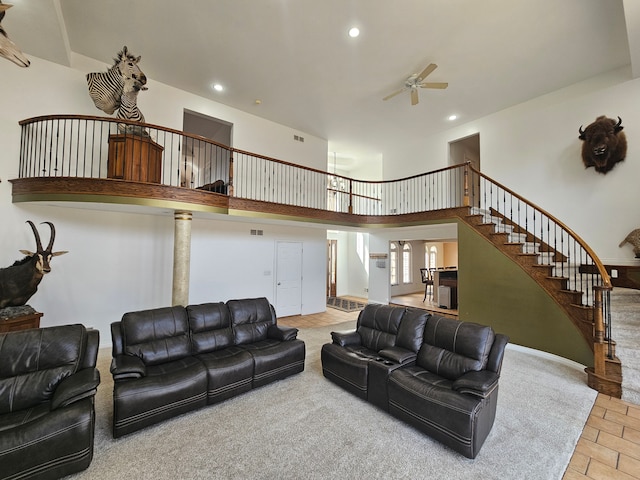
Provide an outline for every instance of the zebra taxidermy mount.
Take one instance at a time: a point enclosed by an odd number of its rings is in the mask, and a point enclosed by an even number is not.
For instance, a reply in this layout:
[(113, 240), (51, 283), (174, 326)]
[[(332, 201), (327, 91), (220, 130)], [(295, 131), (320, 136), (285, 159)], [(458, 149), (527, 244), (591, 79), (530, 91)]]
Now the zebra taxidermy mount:
[[(8, 37), (6, 32), (2, 26), (0, 25), (0, 56), (7, 59), (21, 67), (29, 67), (30, 62), (23, 53)], [(13, 6), (9, 4), (3, 4), (1, 0), (0, 1), (0, 23), (1, 23), (4, 18), (6, 10)]]
[(138, 64), (142, 56), (135, 56), (129, 52), (126, 45), (114, 58), (114, 65), (106, 72), (99, 72), (89, 73), (86, 77), (90, 96), (97, 108), (110, 115), (120, 108), (125, 83), (125, 79), (130, 79), (135, 80), (143, 87), (147, 81), (145, 74), (140, 69)]

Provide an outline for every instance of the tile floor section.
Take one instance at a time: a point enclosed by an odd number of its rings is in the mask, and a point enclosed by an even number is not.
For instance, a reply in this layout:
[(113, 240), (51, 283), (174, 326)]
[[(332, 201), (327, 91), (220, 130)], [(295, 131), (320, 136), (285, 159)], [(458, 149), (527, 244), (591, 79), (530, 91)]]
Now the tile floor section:
[[(599, 393), (571, 459), (563, 476), (563, 480), (640, 480), (640, 405), (634, 405)], [(358, 312), (344, 312), (328, 307), (326, 312), (308, 315), (278, 318), (279, 324), (300, 328), (311, 328), (331, 325), (357, 319)]]

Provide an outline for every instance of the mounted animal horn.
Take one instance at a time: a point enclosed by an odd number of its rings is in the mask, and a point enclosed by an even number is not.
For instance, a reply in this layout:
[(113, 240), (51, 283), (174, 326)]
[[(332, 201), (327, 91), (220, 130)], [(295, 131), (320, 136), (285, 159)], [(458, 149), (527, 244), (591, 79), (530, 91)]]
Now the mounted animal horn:
[[(27, 220), (27, 222), (30, 226), (34, 234), (36, 242), (36, 252), (41, 252), (43, 251), (40, 236), (33, 222), (29, 220)], [(49, 247), (49, 248), (50, 250), (52, 243), (52, 241)], [(49, 221), (45, 223), (49, 223), (52, 226)]]

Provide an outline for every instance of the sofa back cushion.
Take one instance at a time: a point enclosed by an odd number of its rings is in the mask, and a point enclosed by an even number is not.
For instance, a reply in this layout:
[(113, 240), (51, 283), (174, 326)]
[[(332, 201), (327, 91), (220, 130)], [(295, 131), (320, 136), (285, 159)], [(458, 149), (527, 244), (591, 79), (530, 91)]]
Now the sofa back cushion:
[(401, 321), (405, 312), (405, 308), (378, 304), (369, 304), (360, 312), (357, 323), (357, 331), (360, 335), (362, 341), (362, 345), (372, 350), (379, 351), (396, 345), (396, 337), (398, 333)]
[(267, 299), (263, 297), (259, 298), (234, 300), (230, 300), (226, 303), (230, 313), (235, 344), (239, 345), (243, 344), (252, 343), (266, 339), (269, 326), (276, 324), (276, 316), (275, 311)]
[(420, 350), (423, 340), (425, 326), (431, 314), (423, 310), (414, 308), (408, 308), (405, 312), (399, 327), (396, 342), (396, 346), (412, 351), (416, 353)]
[(191, 333), (191, 340), (192, 350), (194, 354), (210, 352), (224, 348), (233, 344), (234, 340), (232, 330), (229, 310), (224, 302), (217, 303), (206, 303), (198, 305), (190, 305), (186, 307)]
[(155, 365), (183, 358), (190, 355), (189, 327), (186, 309), (181, 306), (173, 306), (133, 312), (124, 313), (121, 322), (121, 327), (124, 353), (139, 357), (147, 365)]
[(484, 369), (495, 338), (495, 333), (491, 327), (468, 322), (461, 322), (456, 320), (438, 316), (431, 316), (427, 321), (425, 329), (423, 343), (418, 354), (417, 365), (433, 373), (453, 381), (468, 371), (479, 371)]
[(0, 334), (0, 414), (33, 407), (50, 400), (60, 382), (77, 371), (82, 364), (87, 342), (87, 333), (84, 326), (78, 324), (41, 328)]

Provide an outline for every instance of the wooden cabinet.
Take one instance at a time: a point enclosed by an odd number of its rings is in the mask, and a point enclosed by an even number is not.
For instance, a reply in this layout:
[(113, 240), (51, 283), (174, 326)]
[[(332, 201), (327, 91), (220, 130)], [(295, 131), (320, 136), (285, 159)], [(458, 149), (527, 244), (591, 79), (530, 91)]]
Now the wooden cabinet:
[(108, 178), (122, 179), (132, 181), (156, 183), (161, 183), (162, 169), (162, 159), (163, 147), (146, 136), (118, 134), (109, 136), (108, 161), (107, 174)]
[(44, 314), (35, 312), (34, 313), (10, 318), (0, 318), (0, 333), (4, 333), (9, 332), (27, 329), (39, 328), (41, 316)]

